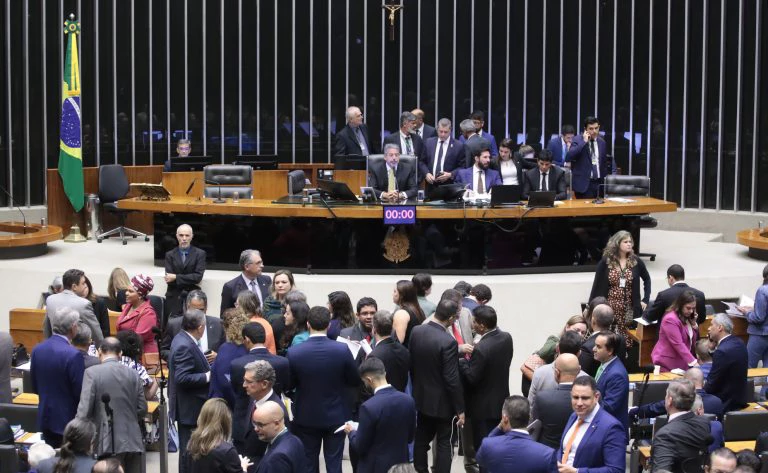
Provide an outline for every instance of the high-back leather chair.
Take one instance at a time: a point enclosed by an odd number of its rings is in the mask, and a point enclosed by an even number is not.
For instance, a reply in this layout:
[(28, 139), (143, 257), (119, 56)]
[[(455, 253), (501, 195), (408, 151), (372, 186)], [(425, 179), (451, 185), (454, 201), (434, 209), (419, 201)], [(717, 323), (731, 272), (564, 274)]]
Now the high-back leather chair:
[(252, 174), (253, 170), (251, 166), (243, 165), (226, 165), (219, 164), (215, 165), (209, 165), (204, 168), (204, 178), (207, 186), (203, 189), (205, 198), (215, 198), (219, 197), (219, 188), (221, 193), (221, 198), (232, 198), (236, 192), (240, 198), (251, 199), (253, 194), (252, 187)]
[[(650, 195), (650, 178), (646, 176), (628, 175), (620, 175), (607, 175), (604, 182), (605, 186), (605, 197), (626, 197), (639, 196), (646, 197)], [(640, 215), (633, 223), (639, 231), (644, 228), (656, 228), (658, 225), (658, 221), (650, 215)], [(651, 261), (655, 261), (656, 254), (640, 252), (638, 256), (649, 257)]]

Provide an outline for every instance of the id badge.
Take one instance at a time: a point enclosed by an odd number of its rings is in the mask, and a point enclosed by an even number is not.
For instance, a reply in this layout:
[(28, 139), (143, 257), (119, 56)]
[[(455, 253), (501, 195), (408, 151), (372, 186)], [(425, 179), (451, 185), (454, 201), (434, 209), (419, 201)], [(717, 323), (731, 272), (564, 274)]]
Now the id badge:
[(626, 278), (624, 277), (620, 277), (619, 282), (619, 287), (621, 288), (625, 288), (626, 286)]

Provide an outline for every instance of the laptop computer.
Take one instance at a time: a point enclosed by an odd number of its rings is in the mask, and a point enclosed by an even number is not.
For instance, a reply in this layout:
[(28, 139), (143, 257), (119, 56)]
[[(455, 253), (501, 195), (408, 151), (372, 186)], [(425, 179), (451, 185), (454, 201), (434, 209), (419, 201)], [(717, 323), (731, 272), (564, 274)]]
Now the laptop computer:
[(337, 201), (343, 201), (358, 202), (357, 196), (350, 190), (346, 183), (328, 180), (318, 179), (317, 184), (319, 191)]
[(498, 207), (517, 206), (522, 205), (520, 201), (522, 192), (520, 185), (497, 185), (492, 188), (490, 205), (493, 207)]
[(556, 191), (534, 191), (530, 193), (527, 208), (549, 208), (554, 207), (554, 204), (556, 195)]

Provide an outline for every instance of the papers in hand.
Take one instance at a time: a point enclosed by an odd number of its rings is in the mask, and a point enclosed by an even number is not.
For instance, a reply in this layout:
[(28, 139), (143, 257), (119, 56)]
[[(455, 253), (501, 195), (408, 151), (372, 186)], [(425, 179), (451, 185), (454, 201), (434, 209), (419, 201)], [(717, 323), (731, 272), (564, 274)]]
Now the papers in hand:
[(737, 307), (739, 306), (746, 307), (754, 307), (754, 300), (749, 297), (745, 295), (741, 295), (737, 303), (721, 301), (721, 302), (728, 307), (725, 313), (731, 316), (744, 317), (745, 315), (740, 312)]
[(342, 343), (346, 344), (350, 351), (354, 359), (356, 359), (359, 353), (362, 348), (366, 356), (371, 353), (372, 349), (370, 345), (366, 340), (358, 341), (351, 340), (343, 337), (337, 337), (336, 341)]
[(626, 198), (618, 197), (609, 197), (611, 198), (606, 198), (605, 200), (613, 202), (622, 203), (630, 203), (635, 202), (633, 201), (635, 200)]
[(338, 433), (343, 431), (346, 425), (349, 425), (353, 428), (351, 429), (356, 431), (358, 428), (359, 424), (360, 423), (349, 420), (351, 421), (348, 421), (343, 425), (334, 431), (334, 433)]
[(638, 317), (638, 318), (633, 319), (636, 323), (640, 325), (647, 326), (653, 325), (657, 323), (657, 321), (652, 322), (647, 320), (642, 317)]

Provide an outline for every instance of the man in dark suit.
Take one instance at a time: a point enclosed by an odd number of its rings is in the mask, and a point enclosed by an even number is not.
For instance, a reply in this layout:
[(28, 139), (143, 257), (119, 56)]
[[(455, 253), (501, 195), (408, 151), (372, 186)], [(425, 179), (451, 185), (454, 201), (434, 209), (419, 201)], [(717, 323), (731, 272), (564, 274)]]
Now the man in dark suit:
[(707, 419), (690, 412), (696, 395), (693, 383), (687, 380), (672, 380), (668, 386), (664, 400), (669, 421), (654, 434), (651, 451), (651, 471), (665, 470), (681, 472), (686, 461), (698, 459), (707, 449), (710, 438), (710, 424)]
[[(483, 131), (484, 123), (484, 111), (476, 110), (471, 115), (469, 119), (473, 125), (473, 130), (477, 136), (488, 142), (488, 146), (491, 151), (493, 157), (499, 156), (498, 149), (495, 138), (489, 133)], [(465, 143), (465, 140), (461, 141)]]
[(571, 398), (573, 413), (568, 420), (557, 454), (559, 473), (577, 473), (581, 471), (592, 471), (604, 473), (624, 473), (626, 468), (625, 437), (625, 430), (621, 423), (599, 405), (600, 393), (593, 378), (586, 376), (579, 376), (574, 381), (571, 392)]
[(271, 277), (262, 274), (264, 263), (259, 251), (248, 249), (241, 252), (239, 263), (242, 273), (226, 283), (223, 287), (221, 297), (221, 314), (227, 309), (235, 306), (235, 302), (239, 293), (244, 290), (249, 290), (253, 292), (257, 295), (262, 306), (265, 300), (269, 295), (271, 283)]
[(37, 427), (46, 443), (57, 449), (61, 446), (63, 433), (66, 424), (75, 417), (81, 394), (84, 369), (83, 357), (78, 350), (71, 345), (71, 341), (77, 332), (80, 315), (75, 309), (62, 308), (49, 315), (53, 335), (36, 346), (32, 352), (30, 372), (34, 391), (40, 396), (37, 413)]
[(494, 186), (503, 184), (498, 170), (490, 169), (490, 152), (488, 148), (474, 150), (476, 154), (473, 155), (474, 163), (473, 167), (457, 170), (455, 178), (456, 183), (463, 184), (471, 191), (471, 195), (478, 196), (488, 194)]
[(381, 360), (385, 367), (387, 380), (397, 391), (405, 392), (410, 368), (410, 354), (407, 348), (392, 338), (392, 332), (393, 316), (389, 311), (382, 309), (375, 313), (373, 319), (373, 331), (375, 339), (375, 345), (370, 355)]
[(355, 341), (362, 341), (364, 340), (373, 346), (375, 342), (372, 333), (372, 325), (373, 317), (377, 310), (377, 303), (373, 298), (367, 297), (363, 297), (357, 302), (356, 309), (357, 322), (352, 326), (341, 330), (340, 336)]
[(95, 315), (92, 303), (86, 298), (88, 291), (88, 286), (84, 271), (77, 269), (69, 269), (64, 274), (62, 278), (62, 282), (64, 289), (58, 293), (52, 294), (46, 298), (46, 314), (43, 324), (43, 332), (46, 338), (50, 337), (52, 334), (50, 319), (53, 314), (58, 310), (62, 308), (67, 308), (72, 309), (78, 312), (80, 316), (80, 320), (85, 323), (90, 327), (93, 340), (98, 345), (104, 337), (101, 328), (99, 321)]
[(303, 445), (299, 438), (290, 433), (285, 425), (284, 412), (280, 405), (273, 401), (268, 401), (253, 412), (252, 420), (257, 434), (260, 440), (270, 444), (255, 473), (303, 473), (307, 471), (307, 464)]
[(278, 394), (283, 393), (290, 389), (290, 369), (288, 360), (283, 357), (272, 355), (264, 345), (266, 336), (265, 329), (260, 323), (251, 322), (242, 328), (243, 344), (249, 350), (247, 354), (234, 359), (230, 365), (230, 380), (235, 396), (235, 403), (233, 411), (233, 419), (232, 434), (235, 446), (240, 450), (246, 434), (250, 429), (248, 423), (248, 411), (250, 403), (253, 399), (250, 395), (248, 383), (244, 382), (246, 367), (249, 363), (259, 360), (268, 362), (274, 370), (275, 375), (269, 386), (270, 390), (274, 387)]
[[(113, 337), (107, 337), (99, 347), (101, 363), (85, 371), (80, 401), (77, 413), (77, 417), (92, 421), (96, 426), (96, 443), (93, 450), (96, 455), (112, 453), (121, 461), (126, 473), (142, 473), (142, 455), (144, 451), (143, 433), (140, 429), (147, 411), (147, 404), (141, 380), (136, 370), (120, 363), (121, 351), (120, 341)], [(112, 411), (112, 425), (110, 425), (103, 400), (105, 395), (109, 397), (109, 407)], [(112, 437), (110, 429), (114, 430), (114, 446), (111, 441)]]
[(396, 144), (403, 154), (414, 156), (418, 158), (422, 157), (424, 148), (424, 144), (422, 139), (418, 134), (413, 131), (416, 124), (416, 116), (412, 113), (407, 111), (400, 114), (399, 126), (399, 130), (385, 137), (381, 146), (388, 144)]
[(475, 343), (470, 359), (461, 358), (458, 363), (465, 391), (466, 411), (471, 427), (475, 450), (479, 449), (481, 440), (499, 423), (501, 410), (504, 401), (509, 395), (509, 371), (513, 353), (513, 341), (509, 333), (501, 331), (497, 326), (497, 313), (491, 306), (483, 305), (473, 309), (473, 330), (481, 338)]
[(422, 109), (417, 108), (411, 111), (411, 112), (416, 118), (415, 124), (413, 130), (425, 143), (428, 138), (437, 137), (436, 128), (424, 123), (424, 118), (425, 114)]
[(541, 391), (536, 395), (535, 409), (532, 409), (531, 416), (532, 421), (538, 419), (542, 422), (542, 430), (539, 442), (552, 448), (558, 448), (560, 440), (565, 429), (566, 423), (572, 411), (571, 400), (571, 390), (573, 382), (580, 372), (578, 359), (575, 355), (568, 353), (562, 353), (554, 360), (554, 369), (555, 379), (558, 384), (556, 389), (549, 389)]
[(718, 314), (714, 316), (708, 331), (708, 335), (710, 342), (710, 350), (714, 350), (712, 356), (713, 360), (712, 367), (704, 387), (705, 391), (716, 396), (722, 400), (724, 412), (741, 409), (747, 405), (747, 387), (746, 383), (748, 368), (748, 354), (744, 342), (739, 338), (732, 335), (733, 323), (730, 317), (726, 314)]
[(569, 124), (564, 124), (561, 129), (561, 134), (551, 139), (548, 143), (546, 149), (552, 153), (554, 163), (558, 166), (563, 167), (565, 164), (565, 158), (572, 144), (575, 133), (575, 128)]
[(308, 323), (310, 335), (307, 341), (292, 347), (287, 352), (292, 378), (292, 384), (296, 389), (294, 415), (292, 430), (303, 443), (306, 453), (307, 471), (314, 473), (319, 471), (318, 459), (322, 443), (325, 460), (326, 470), (329, 473), (340, 473), (344, 441), (344, 434), (333, 432), (350, 419), (351, 411), (346, 394), (346, 387), (356, 387), (360, 382), (355, 361), (346, 345), (330, 340), (327, 336), (327, 329), (330, 322), (330, 313), (326, 307), (316, 306), (309, 310)]
[[(205, 315), (202, 311), (194, 309), (188, 309), (182, 318), (182, 331), (175, 336), (172, 343), (168, 364), (170, 373), (169, 377), (170, 383), (169, 394), (171, 417), (178, 423), (179, 445), (179, 455), (183, 456), (192, 432), (197, 426), (197, 419), (201, 409), (208, 397), (209, 385), (211, 373), (209, 364), (198, 344), (205, 330)], [(180, 462), (180, 471), (183, 471), (183, 462)]]
[(572, 177), (572, 186), (577, 198), (593, 198), (597, 196), (599, 187), (605, 176), (616, 172), (616, 166), (608, 157), (606, 150), (606, 143), (599, 134), (600, 124), (598, 119), (590, 116), (585, 119), (585, 124), (583, 134), (575, 137), (564, 161), (571, 163)]
[(595, 340), (594, 357), (600, 363), (595, 378), (602, 399), (601, 406), (624, 426), (625, 433), (629, 426), (628, 419), (628, 405), (629, 383), (628, 374), (622, 362), (616, 355), (620, 338), (614, 332), (606, 331), (599, 333)]
[(346, 114), (347, 125), (335, 135), (334, 155), (357, 155), (368, 156), (371, 152), (370, 143), (367, 126), (363, 122), (363, 115), (360, 109), (356, 106), (352, 106), (347, 109)]
[(400, 154), (399, 145), (389, 143), (384, 145), (384, 162), (373, 163), (368, 171), (369, 177), (369, 185), (373, 188), (377, 198), (383, 200), (394, 201), (414, 198), (418, 190), (417, 175), (416, 177), (417, 170), (407, 162), (400, 162)]
[(457, 423), (460, 429), (465, 422), (464, 402), (458, 367), (458, 348), (457, 341), (445, 331), (459, 316), (461, 308), (455, 301), (445, 299), (440, 302), (431, 321), (413, 328), (409, 344), (411, 359), (411, 376), (417, 411), (417, 427), (413, 453), (414, 466), (419, 473), (428, 473), (427, 456), (430, 441), (437, 435), (436, 460), (434, 464), (434, 473), (449, 473), (451, 464), (451, 448), (450, 441), (454, 417), (458, 417)]
[(408, 444), (414, 439), (416, 413), (415, 404), (411, 397), (397, 390), (387, 383), (385, 368), (381, 360), (369, 356), (358, 369), (364, 384), (375, 394), (360, 406), (359, 423), (357, 427), (349, 423), (345, 424), (345, 432), (349, 434), (350, 450), (356, 451), (359, 456), (357, 471), (361, 473), (386, 473), (392, 465), (409, 462)]
[(177, 228), (176, 235), (179, 245), (165, 254), (165, 280), (167, 284), (167, 289), (165, 297), (165, 319), (181, 315), (183, 308), (183, 298), (185, 294), (194, 289), (199, 289), (199, 284), (203, 277), (206, 266), (206, 252), (190, 244), (193, 238), (193, 231), (191, 225), (183, 224)]
[[(215, 361), (219, 348), (226, 340), (226, 336), (219, 317), (215, 317), (206, 315), (205, 330), (200, 340), (199, 345), (210, 365)], [(181, 330), (183, 317), (174, 317), (169, 320), (164, 332), (164, 334), (160, 349), (160, 354), (163, 359), (167, 361), (170, 354), (172, 341)], [(201, 290), (195, 289), (187, 294), (184, 306), (185, 310), (194, 309), (207, 313), (207, 295)]]
[(565, 171), (553, 165), (551, 152), (545, 149), (540, 152), (537, 161), (538, 166), (525, 172), (523, 178), (523, 186), (522, 199), (528, 199), (531, 192), (538, 191), (552, 191), (556, 192), (556, 200), (562, 200), (567, 199), (567, 188), (565, 176)]
[(484, 440), (477, 452), (476, 457), (482, 471), (498, 472), (513, 471), (519, 471), (529, 473), (550, 473), (556, 471), (556, 461), (555, 450), (532, 439), (526, 429), (529, 419), (530, 410), (528, 400), (522, 396), (516, 395), (505, 399), (501, 413), (501, 421)]
[(269, 444), (260, 439), (254, 430), (252, 422), (254, 412), (270, 401), (274, 402), (283, 408), (285, 425), (288, 425), (289, 417), (287, 410), (281, 397), (274, 389), (276, 378), (276, 372), (272, 365), (264, 360), (255, 360), (245, 365), (242, 386), (245, 390), (247, 399), (244, 412), (233, 415), (233, 421), (241, 424), (244, 430), (237, 446), (238, 453), (251, 459), (253, 464), (248, 471), (255, 471)]
[[(692, 382), (694, 386), (696, 395), (700, 396), (702, 403), (703, 413), (712, 414), (718, 419), (722, 419), (724, 413), (723, 408), (723, 403), (718, 397), (708, 393), (703, 389), (704, 383), (704, 375), (699, 367), (688, 368), (683, 378)], [(629, 412), (629, 417), (646, 418), (652, 418), (657, 417), (666, 413), (666, 407), (663, 399), (653, 403), (649, 403), (642, 406), (633, 407)]]
[(470, 119), (465, 119), (460, 124), (460, 129), (461, 133), (459, 140), (464, 146), (464, 162), (459, 165), (459, 168), (469, 168), (473, 166), (474, 162), (473, 158), (478, 150), (485, 149), (491, 150), (491, 143), (487, 138), (489, 135), (482, 137), (477, 133), (474, 122)]
[(464, 164), (464, 144), (451, 136), (452, 127), (451, 120), (442, 117), (439, 121), (435, 136), (425, 139), (424, 154), (419, 161), (419, 175), (425, 177), (428, 187), (451, 182), (453, 178), (453, 171)]
[[(611, 331), (610, 328), (613, 324), (615, 317), (613, 310), (608, 304), (598, 304), (593, 310), (591, 320), (591, 327), (592, 333), (584, 342), (578, 355), (580, 365), (583, 372), (594, 377), (599, 367), (600, 363), (595, 360), (593, 351), (598, 334), (604, 331)], [(626, 346), (623, 336), (616, 334), (619, 338), (619, 343), (617, 347), (617, 357), (623, 363), (626, 357)]]
[(692, 291), (696, 298), (696, 303), (697, 323), (700, 324), (706, 319), (705, 296), (703, 292), (689, 286), (685, 281), (685, 272), (683, 267), (678, 264), (673, 264), (667, 270), (667, 281), (669, 288), (659, 292), (653, 302), (647, 306), (642, 316), (646, 321), (653, 322), (659, 321), (682, 293), (686, 291)]

